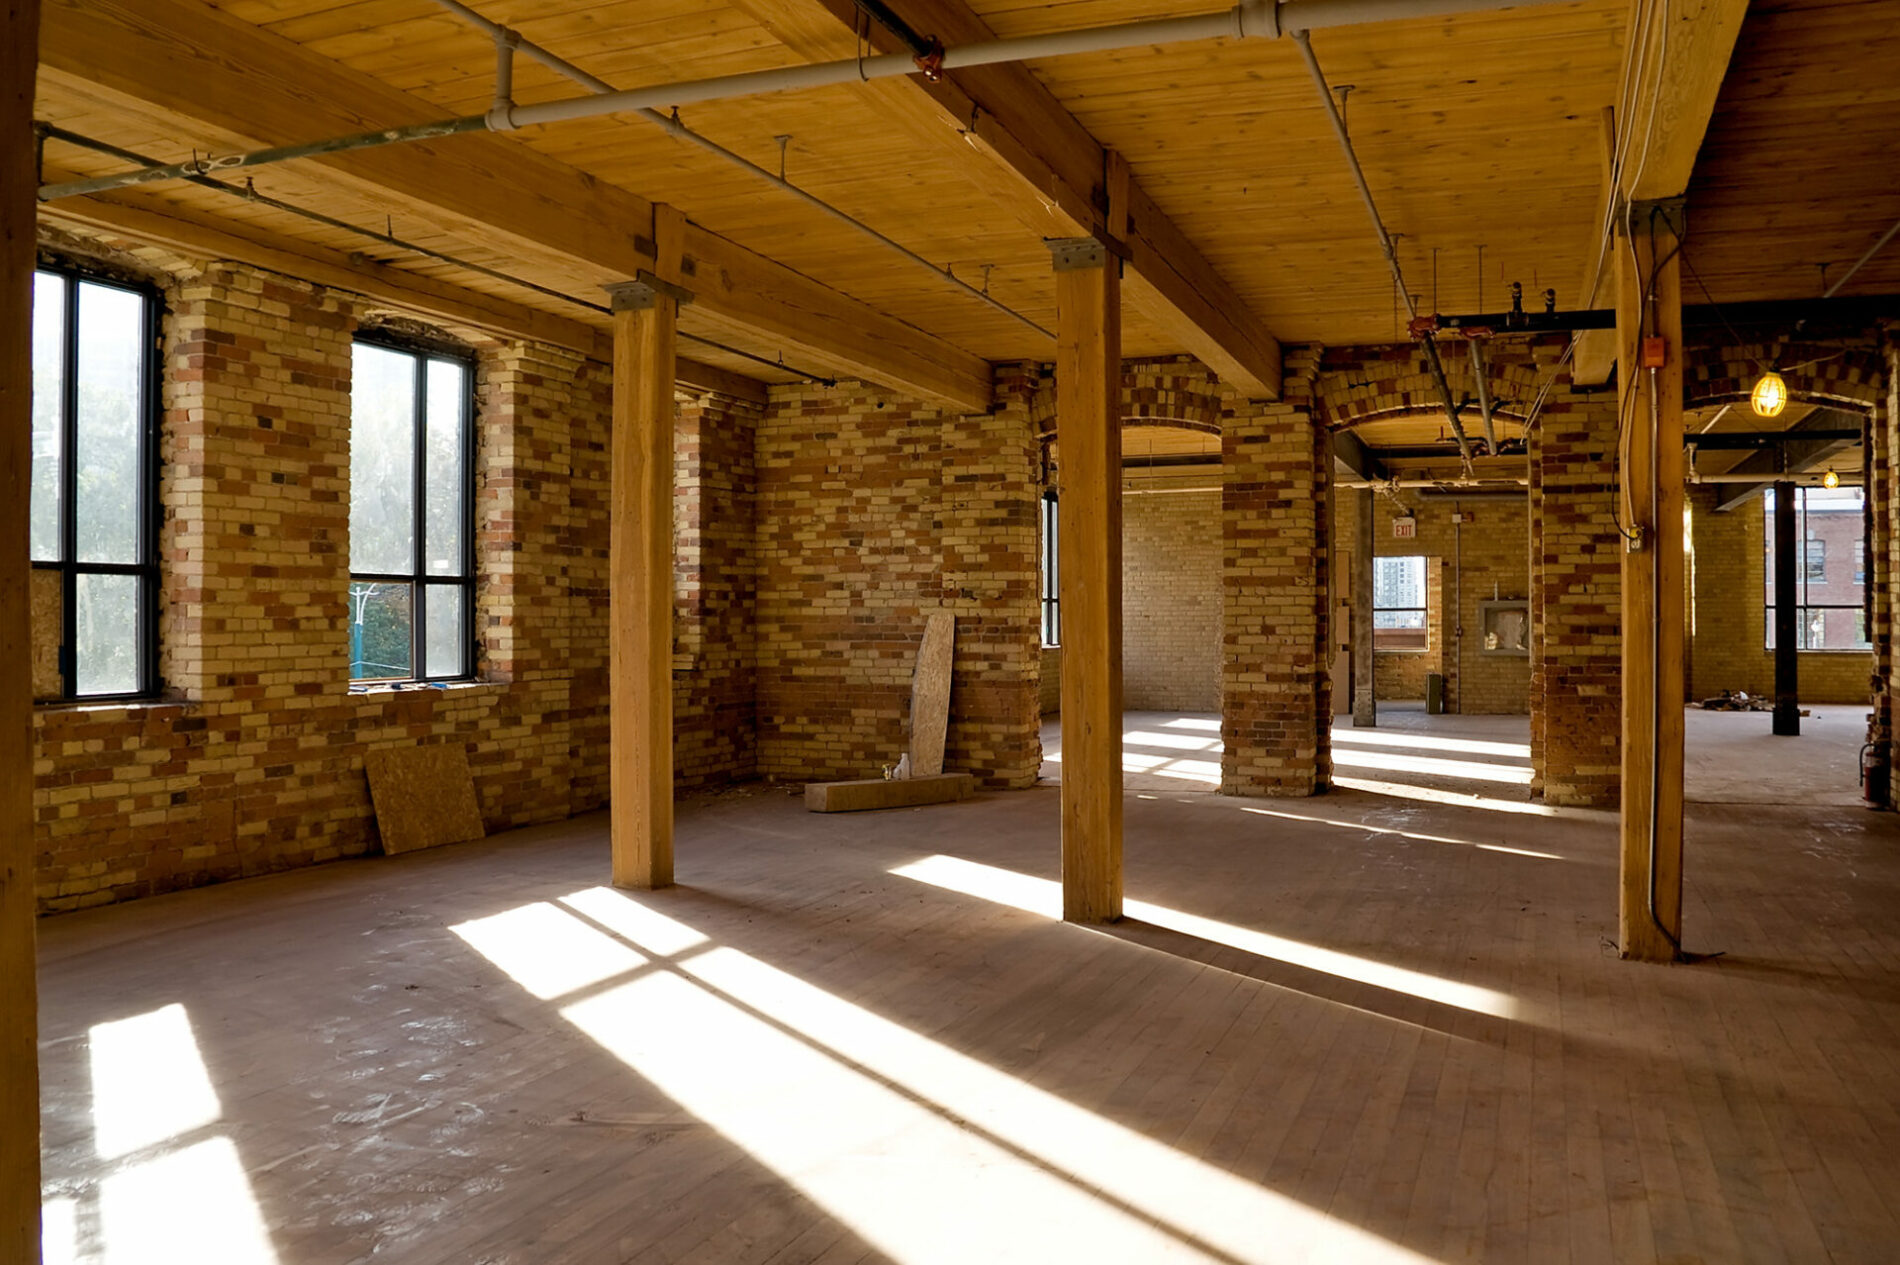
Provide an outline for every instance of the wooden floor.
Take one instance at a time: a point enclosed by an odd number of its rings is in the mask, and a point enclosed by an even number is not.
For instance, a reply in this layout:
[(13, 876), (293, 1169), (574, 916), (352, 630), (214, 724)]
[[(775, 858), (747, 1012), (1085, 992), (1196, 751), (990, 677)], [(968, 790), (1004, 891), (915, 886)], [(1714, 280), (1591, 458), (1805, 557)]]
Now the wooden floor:
[(55, 918), (42, 923), (48, 1259), (123, 1262), (1047, 1262), (1088, 1260), (1895, 1261), (1900, 1245), (1900, 818), (1844, 807), (1694, 806), (1688, 833), (1687, 947), (1726, 955), (1694, 966), (1633, 966), (1614, 957), (1614, 826), (1602, 814), (1547, 815), (1509, 796), (1458, 806), (1359, 790), (1296, 803), (1142, 790), (1127, 801), (1128, 922), (1103, 932), (1050, 920), (1059, 797), (1045, 788), (925, 809), (846, 817), (810, 815), (784, 790), (746, 791), (682, 807), (678, 888), (653, 895), (608, 890), (604, 819)]

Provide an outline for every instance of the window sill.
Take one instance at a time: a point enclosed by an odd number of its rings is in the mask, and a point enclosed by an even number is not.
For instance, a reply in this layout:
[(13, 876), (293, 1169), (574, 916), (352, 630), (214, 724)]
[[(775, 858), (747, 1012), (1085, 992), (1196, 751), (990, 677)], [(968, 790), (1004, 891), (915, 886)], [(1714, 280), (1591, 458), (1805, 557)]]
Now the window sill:
[(347, 692), (353, 697), (427, 693), (453, 694), (474, 691), (499, 691), (507, 687), (505, 682), (477, 680), (457, 680), (439, 682), (407, 681), (364, 682), (351, 684)]
[(35, 713), (60, 713), (152, 712), (165, 709), (186, 710), (196, 705), (191, 701), (183, 699), (170, 699), (159, 697), (97, 699), (89, 698), (67, 700), (57, 699), (34, 700)]

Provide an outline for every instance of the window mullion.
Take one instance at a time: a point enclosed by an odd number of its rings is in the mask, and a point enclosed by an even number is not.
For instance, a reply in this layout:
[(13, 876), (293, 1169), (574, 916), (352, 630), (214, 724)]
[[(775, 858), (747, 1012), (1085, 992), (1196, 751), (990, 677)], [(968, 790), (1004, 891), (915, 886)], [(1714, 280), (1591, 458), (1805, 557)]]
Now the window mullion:
[(78, 277), (70, 271), (60, 274), (64, 289), (63, 372), (61, 408), (61, 454), (59, 522), (62, 599), (62, 640), (59, 654), (62, 696), (69, 699), (78, 697), (77, 662), (77, 524), (76, 507), (78, 476), (78, 320)]
[(413, 677), (419, 680), (428, 678), (428, 666), (425, 656), (428, 589), (425, 533), (427, 484), (427, 442), (428, 390), (427, 357), (417, 353), (414, 358), (416, 384), (412, 422), (413, 468), (411, 589), (412, 597), (411, 647)]

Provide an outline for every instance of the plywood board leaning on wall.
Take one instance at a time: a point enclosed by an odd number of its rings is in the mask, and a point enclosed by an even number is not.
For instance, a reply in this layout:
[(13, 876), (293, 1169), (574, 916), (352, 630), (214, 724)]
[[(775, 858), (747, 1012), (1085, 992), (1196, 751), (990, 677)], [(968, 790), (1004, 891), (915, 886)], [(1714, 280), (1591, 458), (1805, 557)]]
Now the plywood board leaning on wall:
[(456, 744), (385, 748), (366, 752), (365, 767), (385, 853), (391, 855), (486, 837), (464, 746)]
[(950, 611), (939, 609), (929, 613), (914, 672), (912, 686), (909, 772), (911, 777), (932, 777), (943, 772), (953, 661), (955, 617)]

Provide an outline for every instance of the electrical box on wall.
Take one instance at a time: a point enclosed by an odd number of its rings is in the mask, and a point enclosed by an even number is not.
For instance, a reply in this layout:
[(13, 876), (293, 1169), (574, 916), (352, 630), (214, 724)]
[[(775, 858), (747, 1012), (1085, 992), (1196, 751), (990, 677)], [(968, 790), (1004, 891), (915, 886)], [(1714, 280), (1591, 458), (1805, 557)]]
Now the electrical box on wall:
[(1394, 518), (1392, 523), (1394, 537), (1398, 539), (1411, 539), (1416, 537), (1417, 529), (1417, 521), (1415, 517), (1407, 515)]

